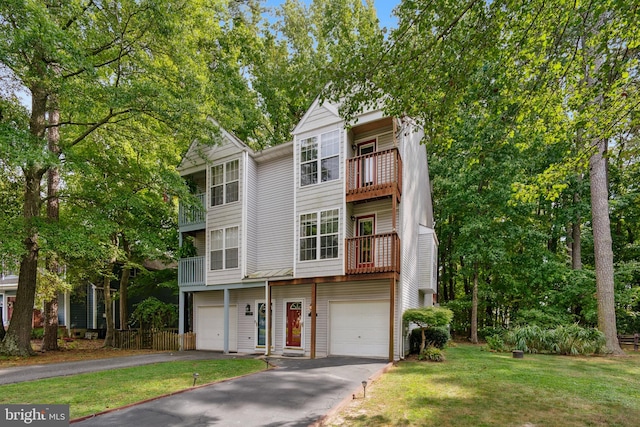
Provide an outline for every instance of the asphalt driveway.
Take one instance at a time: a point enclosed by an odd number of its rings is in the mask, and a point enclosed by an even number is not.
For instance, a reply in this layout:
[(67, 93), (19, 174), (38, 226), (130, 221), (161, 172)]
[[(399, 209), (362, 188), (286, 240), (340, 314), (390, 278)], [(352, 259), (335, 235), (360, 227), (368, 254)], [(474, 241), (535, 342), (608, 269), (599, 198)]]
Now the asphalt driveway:
[[(369, 381), (389, 365), (386, 360), (345, 357), (333, 357), (316, 359), (271, 357), (270, 362), (275, 368), (243, 377), (202, 387), (99, 415), (74, 423), (74, 426), (158, 427), (185, 426), (308, 426), (327, 414), (330, 410), (356, 392), (361, 393), (363, 380)], [(183, 360), (253, 357), (240, 355), (224, 355), (218, 352), (196, 351), (187, 351), (43, 365), (0, 369), (0, 385), (45, 378), (121, 368), (161, 362)]]
[(362, 390), (361, 382), (379, 374), (389, 363), (383, 360), (340, 357), (331, 357), (312, 360), (297, 358), (273, 358), (272, 363), (276, 368), (236, 379), (214, 384), (100, 415), (77, 422), (73, 426), (134, 426), (138, 427), (233, 426), (287, 426), (307, 426), (318, 420), (346, 398)]

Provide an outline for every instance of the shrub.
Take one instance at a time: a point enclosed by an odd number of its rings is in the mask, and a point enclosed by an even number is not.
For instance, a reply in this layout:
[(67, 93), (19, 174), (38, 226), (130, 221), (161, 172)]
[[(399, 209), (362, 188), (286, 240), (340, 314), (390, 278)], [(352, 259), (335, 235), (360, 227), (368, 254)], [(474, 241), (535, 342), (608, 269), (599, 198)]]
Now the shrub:
[(33, 328), (31, 332), (31, 339), (42, 339), (44, 335), (44, 328), (40, 327), (38, 328)]
[[(560, 326), (554, 329), (544, 329), (535, 325), (515, 328), (505, 333), (503, 338), (505, 346), (505, 350), (515, 349), (530, 353), (536, 353), (543, 352), (568, 355), (583, 355), (601, 352), (605, 342), (604, 335), (596, 329), (592, 328), (584, 328), (576, 324), (566, 326)], [(493, 344), (499, 346), (497, 340)]]
[(131, 325), (138, 324), (143, 328), (148, 327), (159, 329), (175, 326), (178, 318), (178, 309), (175, 304), (165, 303), (154, 297), (150, 297), (135, 305), (135, 309), (131, 315)]
[(496, 335), (488, 336), (486, 338), (487, 347), (491, 350), (499, 352), (504, 352), (509, 351), (508, 347), (505, 343), (501, 335), (497, 334)]
[(418, 357), (419, 360), (424, 360), (436, 362), (441, 362), (445, 361), (445, 357), (442, 350), (433, 346), (427, 346), (423, 351)]
[(444, 348), (451, 337), (448, 328), (444, 327), (430, 327), (425, 329), (425, 339), (428, 346), (433, 346), (440, 349)]

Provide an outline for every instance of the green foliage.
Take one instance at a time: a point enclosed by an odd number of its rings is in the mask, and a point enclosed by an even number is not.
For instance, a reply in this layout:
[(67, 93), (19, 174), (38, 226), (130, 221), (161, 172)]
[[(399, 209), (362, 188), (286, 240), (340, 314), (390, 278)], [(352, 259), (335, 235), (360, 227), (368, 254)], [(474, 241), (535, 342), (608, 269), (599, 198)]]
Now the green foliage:
[(150, 297), (135, 305), (134, 310), (131, 315), (131, 325), (137, 325), (142, 328), (147, 328), (160, 329), (175, 326), (178, 318), (178, 309), (175, 304), (165, 303), (154, 297)]
[(443, 362), (446, 360), (443, 352), (441, 349), (434, 346), (428, 346), (419, 354), (418, 359), (423, 360), (435, 362)]
[(497, 334), (495, 335), (487, 336), (486, 339), (487, 347), (491, 350), (499, 352), (505, 352), (510, 351), (509, 347), (505, 343), (501, 335)]
[(540, 308), (522, 309), (517, 311), (513, 319), (513, 324), (517, 326), (535, 325), (539, 327), (549, 329), (561, 325), (567, 325), (572, 323), (571, 316), (566, 313), (562, 313), (557, 307), (551, 307), (545, 310)]
[(544, 329), (538, 326), (531, 326), (517, 327), (506, 332), (503, 337), (494, 337), (490, 347), (499, 351), (500, 339), (504, 340), (503, 349), (508, 348), (520, 350), (530, 353), (538, 353), (542, 352), (566, 355), (586, 355), (602, 352), (605, 344), (604, 334), (594, 328), (584, 328), (576, 324), (565, 326), (560, 326), (554, 329)]
[[(433, 346), (437, 348), (443, 349), (451, 338), (447, 327), (430, 327), (424, 328), (425, 340), (426, 346)], [(419, 353), (421, 342), (422, 344), (422, 336), (423, 328), (416, 328), (410, 331), (410, 353)]]
[(437, 327), (449, 325), (453, 317), (453, 311), (443, 307), (431, 306), (433, 307), (424, 307), (413, 309), (407, 309), (403, 314), (403, 322), (411, 322), (421, 327)]

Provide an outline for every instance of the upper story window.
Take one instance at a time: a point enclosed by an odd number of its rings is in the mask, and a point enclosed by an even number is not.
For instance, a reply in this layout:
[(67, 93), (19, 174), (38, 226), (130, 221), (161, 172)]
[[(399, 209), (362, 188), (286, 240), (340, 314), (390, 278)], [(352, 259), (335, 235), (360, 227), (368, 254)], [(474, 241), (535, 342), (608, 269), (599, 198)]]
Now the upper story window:
[(229, 227), (229, 228), (213, 230), (212, 229), (211, 234), (210, 270), (217, 270), (237, 268), (239, 264), (239, 238), (238, 227)]
[(339, 223), (339, 209), (330, 210), (300, 215), (300, 261), (306, 261), (311, 260), (337, 258), (339, 245), (338, 239)]
[(237, 201), (239, 197), (239, 160), (235, 160), (214, 166), (211, 169), (211, 206), (216, 206)]
[(326, 133), (301, 140), (300, 147), (300, 182), (302, 186), (339, 179), (339, 153), (340, 131), (336, 130)]

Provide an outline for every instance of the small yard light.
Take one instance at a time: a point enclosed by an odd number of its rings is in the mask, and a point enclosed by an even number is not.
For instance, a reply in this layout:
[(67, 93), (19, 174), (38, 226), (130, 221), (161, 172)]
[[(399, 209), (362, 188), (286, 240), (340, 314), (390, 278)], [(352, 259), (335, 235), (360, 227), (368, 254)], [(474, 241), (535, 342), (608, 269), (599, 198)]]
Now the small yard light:
[(197, 385), (196, 384), (197, 379), (199, 376), (199, 374), (197, 373), (193, 373), (193, 386)]
[(266, 368), (268, 371), (269, 367), (269, 358), (267, 357), (265, 357), (264, 360), (266, 364)]
[(367, 381), (362, 381), (363, 391), (363, 398), (366, 398), (366, 393)]

